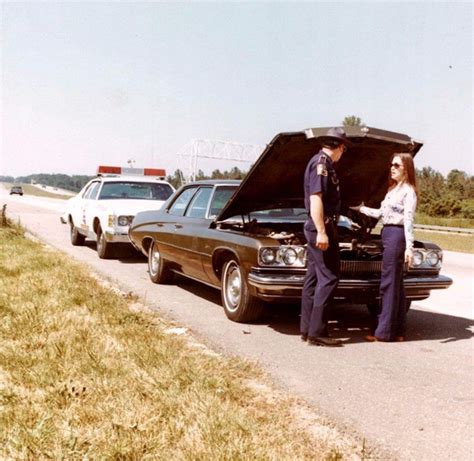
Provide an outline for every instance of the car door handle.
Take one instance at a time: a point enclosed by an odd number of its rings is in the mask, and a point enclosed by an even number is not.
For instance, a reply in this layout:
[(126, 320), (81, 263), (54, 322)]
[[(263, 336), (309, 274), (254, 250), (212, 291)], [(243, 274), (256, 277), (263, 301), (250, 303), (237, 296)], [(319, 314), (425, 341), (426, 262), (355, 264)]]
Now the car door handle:
[(163, 227), (163, 224), (159, 223), (156, 223), (156, 226), (159, 227)]
[(175, 228), (177, 229), (181, 229), (183, 226), (180, 224), (175, 224)]

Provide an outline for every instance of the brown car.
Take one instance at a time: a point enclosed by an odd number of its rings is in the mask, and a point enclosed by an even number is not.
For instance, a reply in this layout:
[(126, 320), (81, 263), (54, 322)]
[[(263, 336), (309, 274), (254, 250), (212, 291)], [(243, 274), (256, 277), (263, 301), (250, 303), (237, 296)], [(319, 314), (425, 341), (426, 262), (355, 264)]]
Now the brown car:
[[(161, 210), (141, 212), (136, 215), (130, 227), (129, 236), (134, 246), (148, 256), (149, 276), (154, 283), (169, 283), (174, 273), (178, 273), (221, 290), (222, 304), (229, 319), (240, 322), (257, 320), (271, 301), (294, 301), (300, 298), (306, 269), (306, 242), (303, 232), (303, 224), (307, 217), (303, 202), (303, 175), (307, 163), (320, 147), (316, 138), (326, 133), (328, 128), (317, 128), (299, 132), (278, 134), (267, 147), (243, 181), (221, 180), (200, 181), (183, 186), (163, 206)], [(382, 254), (380, 236), (375, 228), (376, 220), (351, 211), (347, 207), (364, 201), (370, 207), (378, 207), (386, 192), (389, 167), (392, 153), (408, 151), (415, 155), (423, 145), (405, 135), (367, 127), (349, 127), (346, 132), (352, 144), (337, 166), (341, 186), (342, 206), (339, 222), (341, 265), (341, 277), (335, 298), (348, 302), (365, 303), (372, 311), (377, 303)], [(442, 250), (432, 243), (415, 241), (414, 268), (407, 269), (404, 280), (408, 303), (427, 298), (431, 290), (450, 287), (452, 280), (439, 274), (442, 260)]]

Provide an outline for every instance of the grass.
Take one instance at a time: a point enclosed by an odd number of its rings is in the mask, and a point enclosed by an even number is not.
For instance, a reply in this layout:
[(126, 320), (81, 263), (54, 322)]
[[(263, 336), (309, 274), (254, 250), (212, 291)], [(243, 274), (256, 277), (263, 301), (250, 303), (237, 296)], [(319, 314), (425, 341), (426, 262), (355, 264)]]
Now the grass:
[(450, 217), (452, 218), (434, 217), (430, 216), (419, 213), (416, 213), (415, 224), (433, 225), (440, 226), (452, 227), (467, 228), (474, 228), (474, 219), (462, 218)]
[(474, 253), (474, 235), (469, 235), (450, 233), (445, 233), (429, 231), (415, 230), (415, 239), (423, 241), (428, 241), (439, 245), (443, 250), (470, 253)]
[[(53, 198), (66, 200), (72, 197), (74, 195), (69, 195), (57, 194), (49, 192), (39, 187), (34, 186), (30, 184), (15, 184), (17, 185), (21, 185), (23, 189), (24, 195), (31, 195), (35, 196)], [(13, 184), (9, 183), (1, 183), (5, 188), (9, 190)]]
[(313, 434), (318, 420), (309, 428), (297, 414), (306, 408), (293, 399), (275, 391), (256, 366), (237, 358), (223, 357), (195, 342), (188, 335), (176, 335), (170, 325), (148, 310), (132, 296), (122, 294), (91, 276), (85, 267), (71, 263), (67, 257), (25, 237), (20, 227), (8, 225), (0, 228), (0, 459), (88, 459), (271, 460), (364, 458), (364, 449), (337, 435), (331, 439), (325, 426), (319, 438)]

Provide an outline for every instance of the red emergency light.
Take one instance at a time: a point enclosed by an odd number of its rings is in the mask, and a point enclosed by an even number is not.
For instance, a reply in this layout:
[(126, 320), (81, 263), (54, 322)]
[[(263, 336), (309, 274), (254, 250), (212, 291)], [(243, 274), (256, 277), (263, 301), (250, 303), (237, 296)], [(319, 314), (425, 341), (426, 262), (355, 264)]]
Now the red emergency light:
[(128, 168), (113, 166), (99, 166), (97, 172), (98, 175), (108, 174), (119, 175), (142, 175), (149, 176), (166, 177), (166, 169), (148, 168)]
[(98, 169), (97, 174), (121, 174), (122, 167), (106, 166), (99, 166)]

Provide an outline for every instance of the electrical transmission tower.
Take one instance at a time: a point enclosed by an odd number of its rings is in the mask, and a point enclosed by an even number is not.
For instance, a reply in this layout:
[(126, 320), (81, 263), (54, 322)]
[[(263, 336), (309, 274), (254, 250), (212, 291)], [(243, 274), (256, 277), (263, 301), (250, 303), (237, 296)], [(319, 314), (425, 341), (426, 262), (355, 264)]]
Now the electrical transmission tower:
[(182, 182), (185, 183), (195, 180), (198, 169), (198, 159), (211, 159), (231, 161), (243, 163), (252, 164), (264, 150), (265, 146), (261, 146), (234, 142), (210, 140), (208, 139), (192, 139), (178, 151), (177, 155), (178, 159), (179, 168), (183, 175)]

